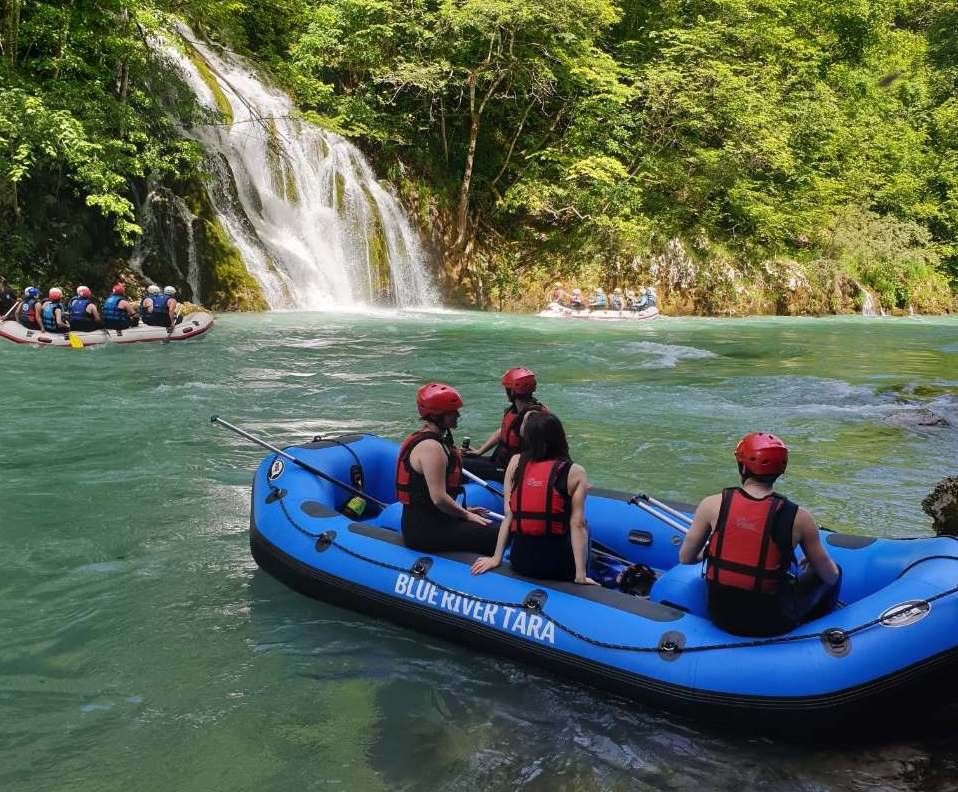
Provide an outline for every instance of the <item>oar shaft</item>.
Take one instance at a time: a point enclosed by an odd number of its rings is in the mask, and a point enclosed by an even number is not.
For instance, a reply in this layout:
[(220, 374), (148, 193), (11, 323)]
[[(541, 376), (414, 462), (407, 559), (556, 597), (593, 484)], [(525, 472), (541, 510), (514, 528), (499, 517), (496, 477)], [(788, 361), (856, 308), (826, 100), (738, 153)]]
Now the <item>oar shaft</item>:
[(651, 496), (644, 493), (640, 493), (635, 496), (635, 498), (650, 504), (683, 522), (689, 526), (692, 520), (688, 515)]
[(488, 482), (463, 468), (462, 471), (462, 475), (477, 484), (483, 487), (491, 493), (499, 497), (503, 497), (503, 492), (495, 488)]
[(0, 321), (6, 321), (22, 303), (22, 300), (18, 300), (4, 315)]
[(211, 423), (221, 425), (238, 435), (290, 461), (311, 473), (337, 486), (374, 504), (383, 510), (389, 505), (378, 500), (359, 489), (332, 477), (324, 472), (277, 447), (216, 416), (211, 416)]
[(658, 511), (645, 501), (634, 497), (630, 502), (637, 506), (671, 527), (683, 534), (687, 533), (688, 527), (674, 520), (670, 517)]

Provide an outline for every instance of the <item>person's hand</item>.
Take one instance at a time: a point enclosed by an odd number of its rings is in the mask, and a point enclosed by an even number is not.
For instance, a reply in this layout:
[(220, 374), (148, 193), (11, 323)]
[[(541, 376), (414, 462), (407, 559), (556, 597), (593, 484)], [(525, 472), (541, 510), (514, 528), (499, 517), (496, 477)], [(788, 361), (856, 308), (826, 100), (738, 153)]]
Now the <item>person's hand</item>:
[(471, 568), (471, 573), (475, 575), (482, 574), (499, 566), (501, 562), (494, 557), (479, 557), (474, 562)]
[(467, 510), (467, 521), (483, 526), (487, 526), (491, 524), (491, 520), (487, 518), (481, 513), (487, 511), (479, 507), (472, 507)]
[(588, 576), (576, 576), (574, 582), (577, 584), (598, 586), (599, 584)]
[(463, 456), (478, 456), (477, 450), (470, 447), (471, 448), (461, 448), (461, 452)]
[(467, 507), (467, 511), (484, 516), (488, 515), (488, 511), (485, 507), (477, 506)]

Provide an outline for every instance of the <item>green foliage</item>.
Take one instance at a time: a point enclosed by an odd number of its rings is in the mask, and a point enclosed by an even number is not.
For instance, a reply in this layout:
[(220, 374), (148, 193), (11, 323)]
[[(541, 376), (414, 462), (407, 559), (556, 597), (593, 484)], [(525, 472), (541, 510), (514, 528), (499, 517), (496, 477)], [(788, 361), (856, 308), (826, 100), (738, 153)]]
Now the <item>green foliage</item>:
[[(480, 302), (518, 299), (536, 279), (581, 274), (610, 284), (656, 276), (686, 309), (726, 310), (734, 299), (787, 311), (843, 308), (856, 281), (877, 293), (886, 307), (950, 308), (958, 278), (958, 7), (953, 0), (633, 0), (168, 0), (7, 0), (2, 28), (4, 65), (0, 87), (0, 264), (54, 274), (90, 267), (90, 258), (123, 255), (138, 232), (132, 206), (147, 177), (188, 180), (197, 174), (199, 152), (179, 137), (175, 117), (191, 114), (151, 53), (146, 34), (169, 11), (188, 19), (199, 35), (239, 50), (266, 67), (293, 94), (305, 118), (356, 139), (388, 175), (418, 185), (420, 219), (447, 253), (447, 281), (459, 283)], [(680, 268), (655, 264), (674, 260), (677, 250), (689, 251)]]
[[(528, 244), (543, 250), (563, 249), (587, 268), (598, 263), (610, 276), (663, 249), (669, 239), (713, 239), (715, 260), (730, 258), (745, 278), (766, 260), (787, 256), (809, 263), (834, 251), (808, 250), (850, 213), (866, 212), (871, 225), (901, 241), (907, 227), (906, 258), (892, 256), (870, 276), (889, 307), (902, 302), (920, 272), (958, 272), (958, 140), (954, 94), (958, 81), (957, 13), (953, 2), (782, 0), (668, 0), (617, 5), (603, 0), (444, 0), (311, 0), (303, 4), (305, 24), (287, 41), (291, 59), (286, 73), (299, 101), (349, 134), (366, 139), (383, 163), (400, 160), (447, 195), (449, 205), (467, 200), (459, 235), (487, 228), (477, 244)], [(487, 272), (491, 287), (504, 281), (500, 256)]]
[(26, 276), (69, 277), (99, 268), (101, 279), (112, 273), (101, 262), (126, 254), (141, 231), (135, 221), (134, 190), (150, 174), (158, 176), (189, 173), (200, 160), (196, 147), (182, 139), (167, 111), (158, 105), (157, 77), (161, 72), (148, 45), (140, 17), (151, 10), (136, 0), (99, 0), (95, 2), (61, 2), (9, 0), (4, 6), (3, 51), (5, 58), (0, 79), (0, 261), (9, 271)]

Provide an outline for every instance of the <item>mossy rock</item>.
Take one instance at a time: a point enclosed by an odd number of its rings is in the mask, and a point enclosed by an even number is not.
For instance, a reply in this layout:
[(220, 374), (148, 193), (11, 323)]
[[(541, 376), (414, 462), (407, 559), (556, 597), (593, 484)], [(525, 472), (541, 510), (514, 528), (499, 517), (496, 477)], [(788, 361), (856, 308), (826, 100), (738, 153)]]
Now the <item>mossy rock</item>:
[(203, 218), (201, 238), (199, 242), (201, 259), (204, 263), (204, 291), (208, 304), (217, 310), (236, 311), (264, 311), (269, 309), (258, 282), (248, 272), (240, 254), (217, 218)]
[(195, 48), (187, 43), (186, 48), (186, 54), (212, 93), (218, 109), (227, 125), (232, 125), (234, 118), (232, 107), (229, 101), (212, 71), (204, 58)]

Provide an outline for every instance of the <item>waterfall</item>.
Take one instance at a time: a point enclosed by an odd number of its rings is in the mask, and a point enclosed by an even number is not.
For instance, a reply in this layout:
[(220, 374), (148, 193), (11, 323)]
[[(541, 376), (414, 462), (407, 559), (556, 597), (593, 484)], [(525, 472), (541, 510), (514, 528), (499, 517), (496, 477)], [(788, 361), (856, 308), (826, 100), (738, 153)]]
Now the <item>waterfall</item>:
[(883, 310), (881, 315), (876, 307), (874, 298), (869, 290), (859, 284), (859, 288), (862, 296), (862, 300), (861, 315), (864, 317), (876, 317), (884, 314)]
[[(143, 232), (137, 241), (129, 265), (145, 279), (156, 280), (168, 275), (180, 282), (185, 281), (190, 289), (189, 299), (196, 304), (202, 300), (198, 259), (194, 237), (194, 224), (196, 217), (182, 198), (163, 186), (153, 186), (138, 207), (137, 218)], [(144, 271), (147, 266), (156, 277), (148, 277)], [(185, 259), (186, 266), (185, 274), (179, 263)]]
[(402, 306), (438, 304), (437, 292), (425, 268), (419, 239), (395, 197), (381, 185), (360, 151), (342, 137), (309, 124), (296, 116), (291, 98), (260, 80), (239, 56), (222, 53), (197, 40), (186, 25), (177, 26), (186, 51), (166, 40), (157, 40), (157, 46), (176, 67), (210, 117), (211, 123), (198, 123), (187, 133), (204, 145), (211, 177), (207, 192), (219, 219), (237, 246), (250, 273), (256, 278), (270, 307), (310, 309), (378, 302)]

